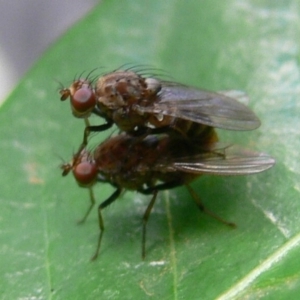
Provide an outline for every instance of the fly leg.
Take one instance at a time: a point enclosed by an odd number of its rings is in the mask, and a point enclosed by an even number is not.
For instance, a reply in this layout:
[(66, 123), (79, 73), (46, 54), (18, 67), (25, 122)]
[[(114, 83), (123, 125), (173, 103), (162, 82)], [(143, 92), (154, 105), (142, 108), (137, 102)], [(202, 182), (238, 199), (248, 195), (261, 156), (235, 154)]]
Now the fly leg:
[(95, 126), (91, 126), (89, 123), (88, 118), (84, 119), (85, 123), (86, 126), (84, 131), (83, 140), (75, 156), (73, 157), (79, 157), (83, 149), (87, 146), (88, 142), (88, 138), (91, 132), (99, 132), (104, 131), (112, 127), (113, 123), (112, 121), (108, 120), (107, 119), (107, 123), (101, 125)]
[(85, 126), (83, 141), (81, 146), (81, 150), (80, 151), (88, 144), (88, 137), (91, 131), (92, 132), (99, 132), (104, 131), (112, 127), (113, 123), (111, 120), (107, 120), (106, 119), (107, 123), (101, 125), (95, 126), (90, 126), (87, 122), (86, 124), (86, 128)]
[(146, 226), (150, 215), (156, 199), (158, 191), (156, 190), (154, 190), (152, 198), (143, 216), (142, 221), (143, 219), (142, 237), (142, 258), (144, 261), (146, 252), (145, 246), (146, 242)]
[(81, 220), (78, 221), (78, 224), (83, 224), (86, 220), (95, 204), (95, 199), (92, 187), (89, 187), (90, 201), (90, 205), (84, 216)]
[(146, 209), (142, 219), (143, 223), (142, 232), (142, 258), (144, 261), (146, 254), (146, 229), (147, 223), (156, 200), (158, 191), (169, 189), (179, 186), (181, 184), (177, 182), (166, 182), (168, 183), (164, 183), (156, 185), (157, 186), (137, 190), (141, 193), (147, 195), (152, 193), (152, 197)]
[(190, 194), (194, 200), (199, 209), (203, 212), (226, 225), (232, 227), (236, 227), (236, 224), (231, 222), (229, 222), (223, 219), (211, 211), (206, 208), (201, 201), (199, 197), (189, 184), (186, 183), (185, 185), (188, 190)]
[(100, 249), (102, 239), (104, 231), (104, 223), (101, 211), (106, 207), (116, 200), (120, 195), (122, 190), (121, 188), (117, 188), (117, 190), (106, 200), (99, 205), (98, 210), (98, 217), (99, 227), (100, 231), (97, 245), (95, 253), (92, 257), (91, 259), (92, 261), (97, 259)]

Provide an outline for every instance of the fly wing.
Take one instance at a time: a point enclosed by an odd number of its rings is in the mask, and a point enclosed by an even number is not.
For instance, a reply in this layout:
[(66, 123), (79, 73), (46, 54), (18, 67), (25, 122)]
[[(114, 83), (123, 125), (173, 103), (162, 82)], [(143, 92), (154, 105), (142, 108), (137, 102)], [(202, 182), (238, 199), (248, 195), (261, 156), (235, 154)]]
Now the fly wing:
[(230, 92), (222, 92), (216, 93), (198, 89), (176, 83), (168, 82), (162, 82), (162, 88), (160, 94), (160, 100), (153, 103), (152, 105), (138, 108), (141, 113), (145, 112), (157, 114), (158, 116), (165, 115), (188, 120), (198, 123), (220, 128), (234, 130), (252, 130), (260, 126), (260, 122), (256, 115), (245, 105), (238, 101), (240, 96), (234, 96), (234, 93)]
[(217, 147), (208, 151), (201, 151), (203, 152), (192, 156), (180, 158), (174, 158), (173, 162), (159, 163), (154, 168), (170, 172), (180, 171), (188, 173), (199, 174), (226, 175), (246, 175), (258, 173), (266, 170), (272, 167), (275, 163), (274, 158), (264, 153), (247, 150), (235, 145), (231, 146), (223, 147)]

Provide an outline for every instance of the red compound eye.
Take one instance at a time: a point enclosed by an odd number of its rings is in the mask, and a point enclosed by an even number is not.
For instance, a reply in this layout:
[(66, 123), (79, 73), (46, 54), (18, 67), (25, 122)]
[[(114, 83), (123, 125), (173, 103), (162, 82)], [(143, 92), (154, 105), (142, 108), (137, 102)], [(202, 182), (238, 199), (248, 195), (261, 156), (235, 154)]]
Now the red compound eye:
[(96, 104), (96, 98), (93, 90), (89, 87), (82, 87), (76, 91), (72, 97), (71, 102), (73, 107), (75, 111), (82, 113), (84, 113), (92, 109)]
[(83, 162), (81, 163), (80, 163), (74, 168), (73, 173), (76, 180), (79, 184), (84, 186), (92, 184), (96, 179), (97, 177), (97, 169), (96, 165), (90, 162)]

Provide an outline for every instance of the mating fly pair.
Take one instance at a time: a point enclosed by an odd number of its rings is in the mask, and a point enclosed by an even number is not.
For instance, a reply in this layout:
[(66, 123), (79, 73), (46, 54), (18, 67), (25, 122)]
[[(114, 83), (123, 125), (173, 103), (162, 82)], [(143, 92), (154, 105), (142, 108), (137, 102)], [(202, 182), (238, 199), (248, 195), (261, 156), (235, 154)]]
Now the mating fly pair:
[[(134, 190), (144, 194), (153, 195), (143, 217), (142, 257), (145, 258), (146, 224), (159, 191), (185, 185), (200, 209), (229, 225), (233, 224), (222, 220), (204, 207), (199, 198), (190, 185), (191, 181), (203, 174), (220, 175), (247, 175), (261, 172), (274, 166), (275, 160), (267, 154), (247, 150), (232, 145), (219, 143), (214, 127), (232, 130), (251, 130), (260, 126), (260, 121), (250, 109), (225, 93), (217, 93), (200, 90), (173, 82), (162, 81), (152, 77), (146, 77), (132, 70), (117, 70), (99, 77), (95, 82), (87, 78), (74, 80), (71, 86), (60, 91), (62, 101), (69, 98), (74, 116), (85, 120), (86, 127), (82, 144), (70, 163), (61, 165), (64, 176), (72, 171), (78, 185), (89, 189), (91, 203), (82, 221), (86, 220), (95, 203), (93, 187), (97, 182), (110, 183), (115, 189), (111, 196), (98, 206), (98, 217), (100, 230), (97, 247), (93, 259), (98, 257), (104, 229), (102, 210), (117, 199), (124, 190)], [(108, 139), (91, 151), (86, 149), (88, 136), (91, 131), (101, 131), (109, 128), (114, 124), (119, 127), (121, 134)], [(88, 119), (92, 113), (104, 119), (104, 124), (91, 126)]]

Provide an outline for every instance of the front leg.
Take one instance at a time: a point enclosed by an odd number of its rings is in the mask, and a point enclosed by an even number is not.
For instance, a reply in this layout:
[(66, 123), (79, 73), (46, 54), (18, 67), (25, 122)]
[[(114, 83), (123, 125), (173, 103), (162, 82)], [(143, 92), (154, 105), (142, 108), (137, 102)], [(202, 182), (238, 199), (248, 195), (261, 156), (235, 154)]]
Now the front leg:
[(93, 126), (86, 126), (84, 131), (84, 135), (82, 144), (82, 148), (84, 148), (88, 143), (88, 141), (87, 140), (90, 133), (91, 132), (99, 132), (104, 131), (112, 127), (113, 123), (113, 121), (111, 120), (107, 120), (106, 119), (107, 123), (101, 125)]
[(117, 188), (113, 194), (107, 199), (99, 205), (98, 210), (98, 219), (100, 232), (99, 235), (97, 246), (95, 253), (92, 257), (91, 260), (96, 260), (98, 256), (100, 249), (102, 239), (104, 231), (104, 223), (101, 211), (106, 207), (116, 200), (120, 195), (122, 191), (122, 189), (121, 188)]
[(92, 187), (89, 187), (90, 201), (91, 202), (89, 207), (84, 216), (81, 220), (78, 221), (78, 224), (83, 224), (86, 220), (95, 204), (95, 199)]

